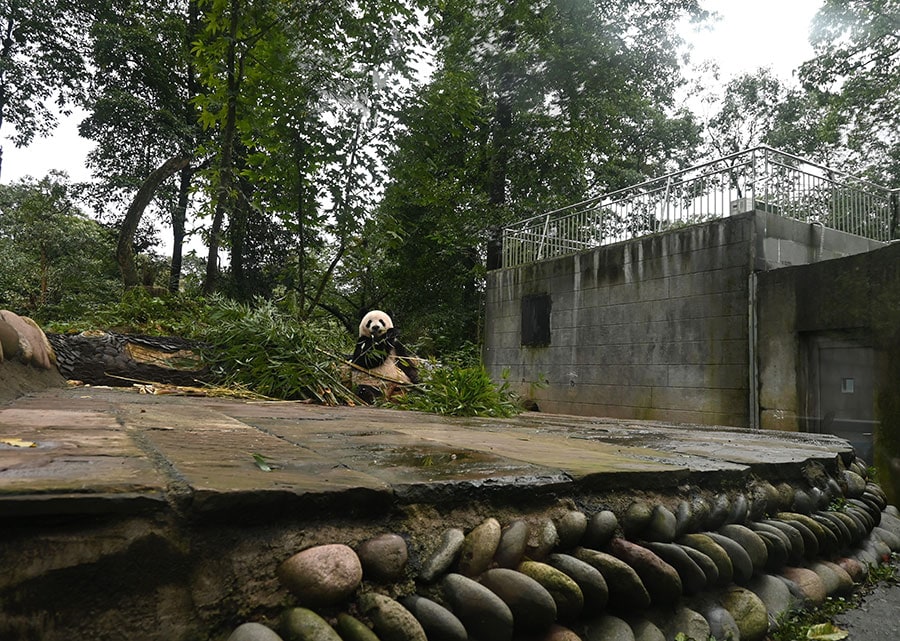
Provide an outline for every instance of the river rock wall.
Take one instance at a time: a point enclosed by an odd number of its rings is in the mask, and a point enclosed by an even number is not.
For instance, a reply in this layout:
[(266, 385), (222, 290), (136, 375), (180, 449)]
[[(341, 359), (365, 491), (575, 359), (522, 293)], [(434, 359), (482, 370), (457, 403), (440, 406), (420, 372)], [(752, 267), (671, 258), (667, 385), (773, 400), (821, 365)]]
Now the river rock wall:
[(866, 478), (866, 470), (857, 460), (849, 467), (810, 486), (759, 481), (745, 491), (677, 501), (636, 499), (623, 509), (588, 512), (578, 509), (558, 510), (553, 518), (529, 515), (505, 521), (489, 516), (468, 530), (450, 524), (431, 541), (411, 540), (407, 532), (382, 532), (350, 546), (341, 541), (323, 542), (298, 551), (279, 563), (276, 574), (289, 596), (282, 612), (239, 624), (228, 637), (229, 641), (293, 639), (348, 641), (381, 639), (442, 641), (538, 639), (542, 641), (672, 641), (679, 635), (700, 641), (708, 638), (761, 641), (791, 609), (819, 607), (830, 596), (847, 596), (865, 577), (870, 567), (887, 561), (900, 547), (900, 511), (888, 505), (879, 485)]

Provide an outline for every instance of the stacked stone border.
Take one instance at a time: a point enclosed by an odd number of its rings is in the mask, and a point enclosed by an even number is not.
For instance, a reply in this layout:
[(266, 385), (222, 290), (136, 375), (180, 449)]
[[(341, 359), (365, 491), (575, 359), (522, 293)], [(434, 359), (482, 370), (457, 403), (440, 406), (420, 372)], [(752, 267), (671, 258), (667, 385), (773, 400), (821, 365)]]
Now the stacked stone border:
[[(320, 641), (508, 641), (527, 639), (546, 641), (671, 641), (677, 638), (760, 641), (792, 610), (816, 608), (829, 597), (850, 594), (873, 566), (887, 562), (900, 547), (900, 511), (888, 503), (880, 486), (868, 477), (864, 463), (857, 458), (831, 475), (822, 469), (807, 470), (805, 481), (774, 483), (756, 479), (743, 491), (696, 497), (672, 502), (636, 499), (619, 511), (564, 509), (554, 517), (520, 518), (504, 523), (490, 516), (468, 531), (450, 525), (433, 541), (410, 541), (397, 531), (379, 534), (351, 547), (342, 542), (323, 542), (300, 551), (279, 563), (277, 577), (292, 599), (274, 619), (243, 622), (232, 631), (228, 641), (289, 640)], [(424, 551), (413, 559), (409, 549)]]

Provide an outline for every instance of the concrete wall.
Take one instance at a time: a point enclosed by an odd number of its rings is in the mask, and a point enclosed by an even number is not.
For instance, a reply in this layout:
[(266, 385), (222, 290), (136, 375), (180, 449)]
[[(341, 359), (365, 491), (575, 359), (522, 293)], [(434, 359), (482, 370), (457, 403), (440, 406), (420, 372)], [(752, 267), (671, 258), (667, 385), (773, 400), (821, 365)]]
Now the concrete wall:
[(806, 266), (798, 266), (760, 274), (758, 282), (758, 347), (760, 367), (759, 418), (761, 427), (797, 431), (810, 428), (805, 419), (816, 412), (810, 406), (810, 388), (808, 358), (818, 341), (826, 340), (872, 348), (875, 352), (875, 464), (885, 475), (885, 484), (894, 500), (900, 497), (900, 244), (894, 244), (871, 252)]
[[(520, 267), (488, 272), (484, 363), (497, 380), (507, 371), (511, 387), (549, 412), (742, 426), (751, 425), (750, 398), (750, 273), (869, 250), (872, 242), (762, 212), (753, 212)], [(550, 297), (549, 344), (540, 346), (522, 345), (523, 298), (538, 295)]]

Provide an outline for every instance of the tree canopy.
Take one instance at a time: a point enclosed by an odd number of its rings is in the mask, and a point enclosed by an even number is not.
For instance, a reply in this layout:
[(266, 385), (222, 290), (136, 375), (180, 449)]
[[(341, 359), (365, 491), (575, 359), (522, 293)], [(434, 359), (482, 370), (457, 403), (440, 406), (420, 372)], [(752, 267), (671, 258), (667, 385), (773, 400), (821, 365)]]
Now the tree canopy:
[[(0, 0), (0, 133), (11, 126), (16, 130), (11, 139), (17, 147), (27, 146), (35, 137), (48, 134), (56, 125), (56, 113), (47, 103), (52, 100), (64, 113), (81, 93), (87, 78), (85, 33), (88, 21), (83, 0)], [(2, 146), (0, 146), (0, 163), (2, 163)]]
[[(438, 352), (479, 341), (483, 278), (497, 230), (514, 220), (636, 183), (691, 163), (701, 154), (724, 154), (764, 142), (896, 185), (900, 172), (900, 112), (894, 99), (900, 77), (899, 0), (826, 0), (810, 33), (816, 56), (801, 67), (796, 87), (765, 70), (732, 78), (715, 97), (715, 111), (703, 121), (676, 101), (685, 79), (677, 26), (684, 17), (706, 18), (700, 0), (381, 0), (311, 3), (301, 0), (47, 0), (0, 0), (0, 125), (15, 128), (14, 144), (24, 144), (54, 127), (51, 102), (87, 111), (79, 131), (97, 144), (88, 161), (95, 176), (85, 200), (104, 227), (116, 230), (120, 270), (126, 286), (154, 284), (139, 276), (132, 259), (153, 250), (159, 220), (171, 224), (169, 275), (155, 284), (182, 290), (182, 246), (192, 237), (206, 246), (202, 293), (220, 292), (244, 303), (258, 297), (284, 300), (297, 316), (331, 315), (352, 331), (361, 313), (376, 306), (393, 313), (410, 338)], [(50, 188), (35, 184), (7, 189), (5, 216), (25, 216), (25, 201)]]

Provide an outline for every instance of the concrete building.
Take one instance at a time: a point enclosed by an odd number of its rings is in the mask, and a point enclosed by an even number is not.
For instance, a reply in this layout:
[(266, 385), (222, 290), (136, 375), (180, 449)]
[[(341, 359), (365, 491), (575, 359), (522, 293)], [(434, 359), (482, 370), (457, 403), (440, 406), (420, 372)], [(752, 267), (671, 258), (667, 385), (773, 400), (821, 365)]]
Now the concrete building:
[(900, 325), (900, 247), (780, 214), (780, 208), (749, 201), (732, 201), (735, 213), (697, 224), (669, 225), (667, 231), (495, 269), (487, 273), (484, 363), (495, 379), (506, 378), (513, 390), (545, 412), (798, 431), (832, 432), (850, 439), (865, 459), (871, 461), (874, 424), (887, 418), (887, 406), (878, 411), (877, 398), (900, 397), (900, 387), (888, 373), (890, 362), (900, 362), (895, 343), (900, 335), (891, 329)]

